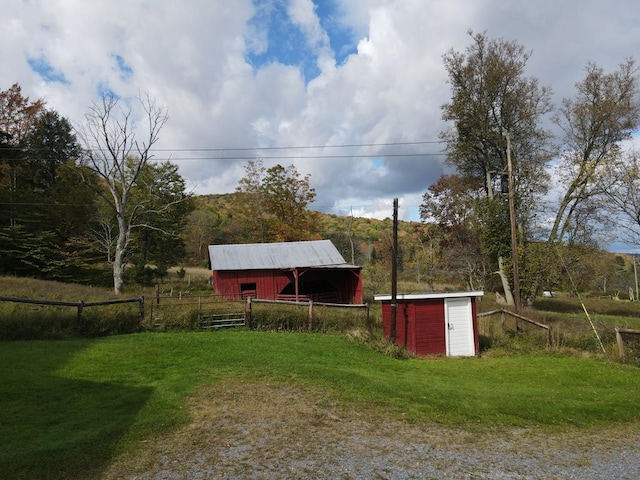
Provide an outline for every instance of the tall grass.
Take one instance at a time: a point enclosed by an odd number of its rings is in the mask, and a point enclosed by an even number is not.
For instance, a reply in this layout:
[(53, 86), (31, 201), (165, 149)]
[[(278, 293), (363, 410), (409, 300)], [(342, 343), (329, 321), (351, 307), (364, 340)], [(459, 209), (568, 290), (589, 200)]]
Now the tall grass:
[(326, 306), (314, 304), (310, 313), (310, 308), (307, 304), (289, 305), (253, 302), (251, 307), (252, 327), (262, 330), (310, 331), (321, 332), (343, 332), (358, 328), (365, 329), (377, 323), (379, 316), (371, 313), (368, 309), (363, 308)]
[(105, 306), (85, 308), (80, 318), (75, 307), (25, 305), (20, 303), (0, 302), (0, 340), (62, 339), (76, 337), (92, 337), (136, 332), (141, 329), (140, 318), (137, 304)]

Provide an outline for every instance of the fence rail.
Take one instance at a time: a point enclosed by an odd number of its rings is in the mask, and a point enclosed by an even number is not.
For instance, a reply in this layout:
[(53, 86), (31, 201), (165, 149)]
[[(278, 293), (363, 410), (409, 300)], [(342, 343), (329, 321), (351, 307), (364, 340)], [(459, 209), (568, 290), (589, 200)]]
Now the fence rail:
[(622, 336), (624, 334), (630, 335), (634, 335), (640, 337), (640, 330), (624, 328), (615, 328), (616, 338), (619, 354), (619, 359), (623, 362), (625, 358), (624, 347), (624, 342)]
[(493, 316), (491, 315), (501, 314), (502, 318), (503, 325), (504, 327), (504, 315), (509, 315), (517, 319), (528, 323), (538, 327), (546, 330), (547, 344), (549, 347), (552, 342), (552, 331), (550, 326), (545, 324), (540, 323), (511, 311), (504, 309), (500, 309), (491, 311), (487, 312), (479, 313), (478, 312), (477, 317)]
[(252, 312), (252, 306), (254, 303), (273, 304), (306, 307), (308, 308), (308, 318), (307, 329), (312, 330), (314, 326), (314, 306), (319, 307), (341, 308), (348, 309), (364, 309), (366, 316), (366, 325), (369, 330), (371, 327), (370, 310), (368, 304), (344, 304), (321, 302), (316, 302), (312, 300), (306, 301), (297, 301), (275, 300), (257, 299), (249, 297), (247, 298), (246, 315), (246, 324), (252, 327), (253, 325)]
[(77, 308), (77, 313), (78, 319), (81, 319), (83, 308), (128, 303), (139, 303), (140, 320), (144, 319), (144, 297), (126, 299), (110, 300), (95, 302), (86, 302), (82, 300), (77, 302), (52, 301), (52, 300), (33, 299), (5, 296), (0, 296), (0, 301), (48, 306), (58, 306), (73, 307)]
[[(313, 300), (303, 301), (272, 300), (249, 298), (241, 302), (207, 302), (202, 299), (216, 298), (218, 296), (191, 296), (187, 295), (173, 296), (161, 296), (155, 295), (149, 303), (149, 324), (153, 327), (161, 326), (161, 319), (166, 313), (170, 317), (176, 317), (174, 308), (194, 307), (196, 324), (201, 328), (210, 329), (246, 325), (253, 328), (252, 309), (252, 304), (259, 303), (303, 307), (308, 309), (307, 328), (312, 331), (316, 322), (314, 309), (321, 307), (341, 309), (356, 309), (365, 310), (367, 328), (371, 328), (370, 310), (368, 304), (344, 304), (314, 301)], [(0, 296), (0, 301), (40, 305), (70, 307), (76, 308), (78, 320), (80, 320), (84, 309), (94, 307), (130, 303), (138, 303), (141, 322), (145, 323), (145, 297), (88, 302), (83, 300), (76, 302), (35, 299), (5, 296)], [(244, 305), (244, 312), (233, 311), (224, 313), (213, 307), (220, 304), (236, 303), (240, 306)], [(172, 325), (171, 320), (166, 325)]]

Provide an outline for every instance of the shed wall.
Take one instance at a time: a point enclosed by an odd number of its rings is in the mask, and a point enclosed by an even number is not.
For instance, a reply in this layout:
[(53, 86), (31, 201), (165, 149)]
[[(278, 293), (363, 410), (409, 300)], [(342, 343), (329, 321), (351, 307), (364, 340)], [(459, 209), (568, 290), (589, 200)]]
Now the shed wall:
[[(435, 298), (433, 299), (407, 300), (398, 300), (396, 314), (396, 333), (395, 340), (397, 344), (405, 346), (411, 351), (418, 355), (447, 354), (447, 325), (444, 298)], [(475, 347), (475, 352), (479, 352), (479, 342), (477, 328), (476, 301), (474, 297), (470, 297), (472, 317), (469, 321), (473, 332), (473, 343)], [(382, 301), (382, 309), (383, 329), (386, 336), (391, 338), (391, 305), (389, 301)]]
[(425, 300), (424, 302), (415, 302), (415, 314), (414, 319), (416, 326), (415, 353), (419, 355), (440, 354), (446, 354), (444, 301), (442, 300)]

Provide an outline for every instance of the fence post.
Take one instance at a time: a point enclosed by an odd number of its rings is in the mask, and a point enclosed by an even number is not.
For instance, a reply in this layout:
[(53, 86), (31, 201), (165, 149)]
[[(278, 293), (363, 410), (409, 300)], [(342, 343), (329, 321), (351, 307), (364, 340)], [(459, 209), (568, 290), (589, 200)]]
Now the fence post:
[(77, 307), (77, 321), (80, 322), (81, 320), (83, 310), (84, 306), (84, 301), (82, 300), (78, 302)]
[(365, 304), (366, 312), (366, 325), (369, 332), (371, 332), (372, 328), (370, 317), (370, 311), (369, 304), (367, 303)]
[(547, 346), (550, 347), (551, 347), (552, 343), (552, 330), (550, 325), (547, 329)]
[(145, 311), (144, 300), (144, 296), (141, 296), (139, 299), (139, 306), (140, 318), (142, 324), (144, 321)]
[(617, 345), (618, 345), (619, 357), (621, 361), (624, 361), (624, 348), (622, 336), (618, 328), (615, 328), (616, 337)]
[(310, 330), (310, 332), (313, 328), (313, 320), (314, 322), (313, 313), (313, 300), (310, 299), (309, 301), (308, 320), (308, 330)]
[(248, 325), (251, 330), (252, 328), (252, 300), (251, 302), (252, 297), (248, 295), (247, 300), (245, 307), (245, 325)]

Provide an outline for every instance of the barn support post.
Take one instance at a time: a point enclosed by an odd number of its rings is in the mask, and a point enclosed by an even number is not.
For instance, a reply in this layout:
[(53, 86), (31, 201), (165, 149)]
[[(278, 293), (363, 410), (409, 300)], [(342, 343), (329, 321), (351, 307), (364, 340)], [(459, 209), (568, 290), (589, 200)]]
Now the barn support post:
[(294, 268), (293, 271), (294, 279), (295, 297), (295, 301), (298, 302), (299, 300), (299, 273), (297, 268)]

